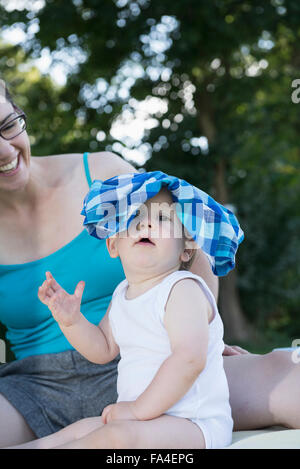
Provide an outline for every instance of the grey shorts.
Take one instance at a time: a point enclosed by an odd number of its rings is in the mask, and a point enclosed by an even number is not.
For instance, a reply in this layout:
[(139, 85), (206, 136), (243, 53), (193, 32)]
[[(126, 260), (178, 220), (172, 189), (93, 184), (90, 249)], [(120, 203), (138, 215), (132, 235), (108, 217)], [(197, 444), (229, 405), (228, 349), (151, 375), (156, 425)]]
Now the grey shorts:
[(26, 358), (9, 363), (0, 365), (0, 392), (23, 416), (37, 437), (42, 437), (54, 432), (82, 418), (101, 415), (103, 408), (107, 405), (117, 401), (117, 366), (119, 357), (110, 363), (103, 365), (92, 364), (75, 351), (67, 351), (62, 353), (38, 355)]

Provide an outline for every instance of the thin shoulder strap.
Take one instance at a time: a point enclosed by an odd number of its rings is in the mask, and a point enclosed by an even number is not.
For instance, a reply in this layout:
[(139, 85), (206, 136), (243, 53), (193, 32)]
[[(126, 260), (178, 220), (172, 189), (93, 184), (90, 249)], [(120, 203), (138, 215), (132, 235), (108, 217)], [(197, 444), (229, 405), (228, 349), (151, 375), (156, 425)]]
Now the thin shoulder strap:
[(88, 158), (89, 152), (85, 152), (83, 155), (83, 160), (85, 172), (86, 177), (89, 187), (91, 187), (92, 181), (89, 168), (88, 162)]

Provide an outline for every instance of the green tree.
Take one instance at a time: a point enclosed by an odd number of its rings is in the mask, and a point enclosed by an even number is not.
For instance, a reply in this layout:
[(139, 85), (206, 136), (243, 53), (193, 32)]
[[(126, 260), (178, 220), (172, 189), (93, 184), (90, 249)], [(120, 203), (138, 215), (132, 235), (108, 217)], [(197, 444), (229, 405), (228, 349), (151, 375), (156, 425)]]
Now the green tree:
[[(247, 236), (239, 251), (236, 270), (220, 281), (220, 309), (225, 323), (228, 340), (247, 340), (251, 331), (246, 317), (258, 326), (278, 329), (282, 326), (297, 325), (296, 311), (299, 300), (299, 242), (297, 234), (299, 223), (299, 154), (297, 142), (299, 119), (297, 106), (291, 102), (291, 80), (299, 76), (299, 4), (296, 0), (238, 1), (234, 0), (186, 1), (166, 0), (162, 3), (148, 0), (75, 0), (68, 2), (48, 1), (37, 11), (13, 11), (2, 17), (2, 26), (22, 22), (29, 35), (34, 23), (39, 29), (24, 46), (25, 59), (39, 56), (44, 48), (49, 48), (54, 61), (69, 65), (66, 72), (66, 85), (53, 91), (48, 82), (45, 93), (37, 87), (36, 97), (28, 102), (29, 109), (38, 109), (34, 149), (37, 153), (92, 150), (107, 148), (122, 153), (124, 147), (122, 141), (116, 146), (110, 134), (111, 125), (123, 111), (135, 116), (138, 102), (150, 103), (149, 97), (160, 99), (163, 105), (154, 115), (155, 126), (144, 133), (143, 143), (149, 151), (146, 169), (160, 169), (186, 179), (208, 191), (221, 203), (234, 206)], [(141, 72), (138, 79), (130, 77), (136, 66)], [(100, 129), (107, 136), (104, 142), (97, 140)]]

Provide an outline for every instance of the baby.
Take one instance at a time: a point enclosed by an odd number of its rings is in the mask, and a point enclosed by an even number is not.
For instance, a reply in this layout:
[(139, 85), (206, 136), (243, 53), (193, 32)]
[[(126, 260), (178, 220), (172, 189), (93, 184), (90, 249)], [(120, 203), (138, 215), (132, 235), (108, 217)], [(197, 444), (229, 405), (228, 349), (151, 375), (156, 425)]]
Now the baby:
[(80, 311), (81, 300), (84, 290), (84, 282), (79, 282), (73, 295), (68, 294), (48, 272), (38, 294), (41, 301), (48, 306), (65, 336), (78, 352), (92, 362), (102, 364), (109, 362), (120, 354), (117, 385), (118, 401), (106, 407), (101, 416), (81, 420), (54, 434), (21, 446), (23, 448), (166, 448), (179, 449), (223, 448), (230, 444), (233, 428), (227, 383), (223, 365), (223, 327), (214, 297), (202, 278), (186, 270), (194, 255), (196, 244), (187, 233), (175, 210), (173, 192), (165, 185), (141, 205), (139, 210), (127, 216), (126, 231), (122, 222), (122, 217), (117, 218), (119, 222), (113, 231), (108, 232), (108, 223), (103, 222), (90, 228), (90, 234), (96, 228), (98, 238), (106, 231), (106, 244), (111, 257), (120, 257), (126, 277), (116, 288), (106, 314), (98, 326), (90, 324)]

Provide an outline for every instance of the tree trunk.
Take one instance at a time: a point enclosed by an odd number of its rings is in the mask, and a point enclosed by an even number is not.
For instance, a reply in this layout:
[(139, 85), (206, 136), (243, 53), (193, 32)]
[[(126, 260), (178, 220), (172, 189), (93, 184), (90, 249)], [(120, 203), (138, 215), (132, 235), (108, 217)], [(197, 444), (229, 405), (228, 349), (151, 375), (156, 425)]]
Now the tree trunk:
[(219, 297), (218, 306), (224, 323), (225, 339), (226, 343), (245, 342), (251, 338), (253, 333), (252, 328), (248, 323), (241, 309), (237, 285), (237, 272), (234, 268), (227, 276), (220, 278)]
[[(236, 268), (226, 276), (219, 279), (219, 297), (218, 306), (224, 323), (225, 339), (228, 342), (235, 342), (233, 341), (243, 342), (248, 341), (252, 336), (253, 332), (241, 308), (237, 284), (237, 271)], [(199, 125), (203, 134), (207, 137), (209, 144), (213, 144), (215, 140), (217, 131), (214, 121), (213, 111), (210, 98), (206, 92), (197, 95), (197, 103), (199, 119)], [(223, 205), (229, 204), (228, 190), (226, 182), (226, 163), (224, 159), (219, 158), (215, 166), (214, 191), (216, 200)]]
[[(237, 266), (235, 269), (225, 276), (220, 278), (219, 285), (219, 305), (220, 313), (224, 321), (225, 337), (226, 341), (241, 341), (243, 342), (249, 340), (252, 334), (251, 329), (245, 317), (240, 305), (237, 283)], [(226, 181), (226, 164), (223, 158), (216, 163), (215, 174), (215, 188), (216, 200), (223, 205), (227, 205), (229, 201), (228, 192)]]

